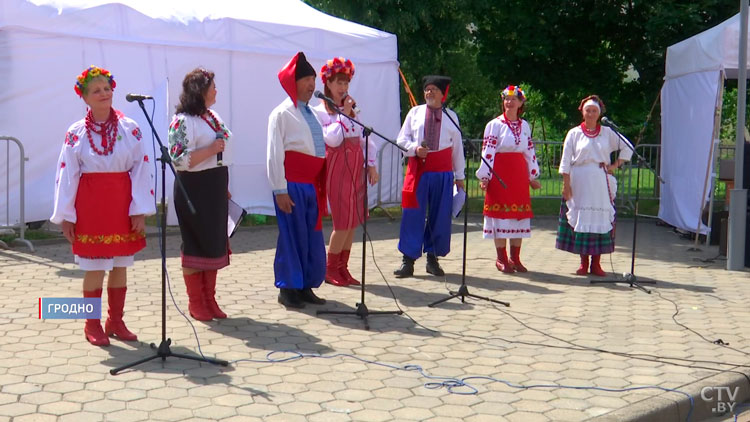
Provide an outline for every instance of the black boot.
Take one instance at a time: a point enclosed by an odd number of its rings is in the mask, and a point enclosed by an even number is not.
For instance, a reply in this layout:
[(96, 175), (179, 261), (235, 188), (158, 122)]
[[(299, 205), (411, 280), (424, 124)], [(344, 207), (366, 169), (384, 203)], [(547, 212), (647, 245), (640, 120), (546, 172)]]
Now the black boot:
[(302, 301), (299, 296), (299, 290), (286, 288), (281, 288), (279, 294), (278, 298), (278, 302), (288, 308), (295, 308), (300, 309), (305, 307), (305, 305)]
[(439, 264), (438, 259), (434, 254), (428, 252), (427, 256), (426, 271), (429, 273), (440, 277), (445, 275), (445, 273)]
[(415, 260), (411, 258), (404, 255), (402, 259), (402, 263), (401, 267), (393, 272), (398, 278), (402, 278), (411, 277), (414, 272), (414, 264)]
[(326, 300), (316, 296), (311, 288), (307, 288), (301, 290), (299, 294), (299, 299), (303, 302), (319, 305), (325, 304)]

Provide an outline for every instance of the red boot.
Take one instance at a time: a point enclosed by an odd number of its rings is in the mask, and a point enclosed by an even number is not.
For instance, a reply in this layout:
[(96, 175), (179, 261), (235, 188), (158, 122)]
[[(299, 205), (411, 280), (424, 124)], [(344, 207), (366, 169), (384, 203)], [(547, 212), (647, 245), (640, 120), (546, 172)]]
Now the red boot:
[(496, 247), (497, 254), (496, 267), (499, 271), (506, 273), (513, 273), (514, 271), (513, 266), (508, 260), (506, 249), (505, 247)]
[(600, 261), (601, 255), (592, 255), (591, 267), (590, 268), (590, 273), (594, 275), (602, 277), (606, 276), (606, 274), (603, 270), (600, 265)]
[(203, 285), (207, 308), (213, 314), (214, 318), (222, 319), (227, 318), (227, 314), (220, 309), (216, 301), (215, 296), (216, 290), (215, 292), (217, 274), (217, 270), (205, 270), (202, 272), (203, 276)]
[(340, 254), (339, 267), (339, 272), (346, 280), (349, 285), (360, 285), (361, 283), (352, 276), (348, 270), (348, 261), (350, 256), (351, 250), (342, 250)]
[(213, 313), (206, 307), (206, 303), (203, 291), (203, 276), (200, 271), (192, 274), (187, 274), (183, 273), (189, 300), (189, 304), (188, 309), (191, 316), (195, 319), (201, 321), (210, 321), (213, 317)]
[(122, 320), (124, 304), (126, 295), (127, 287), (111, 288), (107, 288), (108, 293), (109, 315), (105, 323), (105, 333), (109, 336), (115, 336), (124, 341), (133, 341), (137, 340), (137, 336), (133, 333), (129, 331)]
[(516, 271), (524, 273), (528, 271), (526, 267), (521, 263), (520, 258), (520, 254), (521, 246), (511, 246), (511, 255), (510, 262)]
[[(100, 319), (87, 319), (85, 325), (84, 331), (85, 337), (92, 345), (99, 346), (108, 346), (110, 343), (109, 339), (102, 328)], [(90, 291), (83, 291), (83, 298), (101, 298), (102, 292), (102, 288)]]
[(581, 262), (579, 267), (575, 273), (578, 275), (585, 275), (588, 273), (589, 263), (589, 256), (581, 253), (580, 258)]
[(328, 256), (326, 269), (325, 282), (335, 286), (348, 286), (349, 284), (348, 280), (341, 274), (340, 269), (340, 265), (341, 253), (335, 254), (329, 252)]

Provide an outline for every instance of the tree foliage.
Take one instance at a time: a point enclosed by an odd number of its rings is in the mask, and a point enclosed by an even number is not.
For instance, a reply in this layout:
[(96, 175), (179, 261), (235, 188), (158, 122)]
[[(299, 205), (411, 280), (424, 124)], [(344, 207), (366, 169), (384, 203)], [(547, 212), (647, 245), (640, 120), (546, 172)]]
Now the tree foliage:
[[(411, 0), (304, 0), (309, 4), (327, 13), (396, 34), (401, 67), (416, 96), (421, 97), (421, 75), (435, 73), (447, 74), (455, 79), (451, 89), (451, 105), (459, 114), (467, 137), (480, 137), (486, 122), (500, 113), (499, 91), (509, 84), (522, 84), (527, 88), (530, 99), (525, 117), (535, 126), (535, 137), (542, 138), (542, 124), (547, 139), (561, 139), (567, 129), (580, 122), (578, 103), (586, 94), (597, 93), (604, 99), (610, 116), (633, 138), (639, 133), (662, 87), (666, 47), (713, 26), (737, 13), (738, 4), (719, 0), (454, 0), (427, 1)], [(647, 132), (649, 142), (658, 141), (658, 120), (659, 110), (657, 105)], [(403, 99), (402, 112), (408, 111), (408, 104)]]

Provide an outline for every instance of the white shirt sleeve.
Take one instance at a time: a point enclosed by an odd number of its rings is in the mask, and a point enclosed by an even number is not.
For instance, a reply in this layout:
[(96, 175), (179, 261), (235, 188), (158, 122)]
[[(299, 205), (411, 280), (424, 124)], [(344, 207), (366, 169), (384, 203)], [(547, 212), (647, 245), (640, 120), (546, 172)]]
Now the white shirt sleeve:
[(408, 157), (416, 156), (416, 150), (418, 146), (417, 140), (413, 138), (413, 129), (412, 127), (415, 111), (419, 108), (414, 106), (407, 115), (397, 138), (397, 144), (407, 150), (403, 154)]
[(534, 143), (533, 142), (531, 129), (527, 122), (523, 120), (523, 133), (527, 135), (526, 140), (527, 144), (524, 150), (524, 156), (526, 160), (529, 173), (529, 181), (536, 180), (540, 175), (539, 166), (537, 160)]
[(280, 120), (281, 113), (275, 109), (269, 117), (267, 137), (267, 176), (272, 190), (274, 194), (287, 193), (287, 181), (285, 177), (284, 161), (285, 155), (282, 127)]
[(568, 132), (564, 141), (562, 155), (560, 164), (559, 169), (559, 174), (570, 174), (571, 164), (572, 166), (572, 159), (575, 152), (575, 139), (573, 135), (573, 129), (568, 131)]
[(630, 161), (632, 157), (633, 153), (632, 149), (633, 147), (632, 143), (623, 136), (626, 139), (622, 139), (612, 130), (608, 128), (608, 140), (610, 151), (619, 151), (617, 158), (626, 161)]
[(78, 153), (80, 150), (80, 143), (73, 140), (73, 137), (78, 137), (72, 132), (68, 130), (57, 164), (57, 172), (55, 184), (54, 209), (50, 221), (55, 224), (60, 224), (64, 221), (68, 221), (72, 223), (76, 223), (77, 217), (75, 206), (76, 197), (81, 174), (80, 164), (78, 158)]
[(494, 166), (494, 162), (498, 140), (497, 135), (493, 130), (496, 126), (492, 124), (494, 120), (487, 123), (484, 133), (481, 152), (481, 155), (485, 160), (480, 159), (480, 164), (478, 169), (475, 174), (478, 179), (488, 181), (491, 179), (491, 175), (490, 168)]
[(190, 156), (192, 151), (196, 149), (193, 131), (193, 126), (191, 121), (183, 114), (179, 114), (174, 116), (169, 128), (168, 135), (168, 147), (171, 158), (176, 169), (182, 171), (187, 171), (190, 167)]
[(130, 170), (131, 186), (131, 192), (132, 198), (129, 210), (129, 216), (140, 215), (152, 215), (156, 213), (154, 198), (154, 183), (153, 164), (150, 160), (145, 147), (145, 143), (141, 141), (141, 134), (137, 125), (134, 125), (134, 135), (129, 131), (127, 137), (134, 137), (132, 147), (131, 154), (133, 165)]

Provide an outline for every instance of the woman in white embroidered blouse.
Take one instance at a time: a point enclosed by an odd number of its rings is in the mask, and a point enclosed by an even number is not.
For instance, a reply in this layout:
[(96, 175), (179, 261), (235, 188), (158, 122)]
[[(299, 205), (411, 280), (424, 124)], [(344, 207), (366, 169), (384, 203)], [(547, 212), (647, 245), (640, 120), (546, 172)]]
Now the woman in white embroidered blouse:
[(133, 265), (134, 254), (145, 247), (145, 216), (155, 213), (152, 167), (137, 124), (112, 107), (112, 97), (116, 83), (110, 71), (92, 65), (78, 76), (75, 91), (89, 107), (86, 117), (70, 126), (67, 132), (58, 163), (53, 214), (50, 220), (62, 226), (63, 234), (71, 244), (76, 260), (84, 271), (83, 294), (84, 298), (101, 298), (105, 271), (109, 271), (107, 286), (109, 310), (104, 330), (99, 319), (87, 319), (84, 331), (86, 339), (93, 345), (109, 346), (109, 336), (115, 336), (123, 340), (133, 341), (138, 337), (128, 330), (122, 319), (127, 286), (126, 268)]
[(217, 271), (229, 265), (230, 250), (227, 231), (229, 191), (228, 168), (222, 164), (221, 156), (232, 134), (216, 111), (209, 108), (216, 102), (217, 91), (214, 79), (214, 73), (202, 68), (196, 68), (185, 76), (178, 106), (169, 129), (169, 151), (189, 199), (196, 209), (196, 214), (191, 213), (182, 192), (175, 183), (174, 204), (179, 223), (182, 240), (181, 254), (183, 273), (189, 299), (189, 312), (195, 319), (203, 321), (228, 317), (219, 307), (215, 299)]
[[(614, 231), (615, 215), (614, 200), (616, 192), (616, 181), (610, 174), (631, 158), (632, 151), (614, 131), (600, 124), (600, 118), (605, 110), (605, 105), (597, 95), (591, 95), (582, 100), (579, 107), (584, 122), (569, 130), (565, 139), (559, 171), (563, 177), (563, 199), (560, 212), (556, 248), (580, 255), (581, 262), (576, 274), (585, 276), (589, 271), (589, 255), (591, 256), (590, 273), (599, 276), (606, 276), (600, 264), (601, 254), (614, 252)], [(614, 151), (619, 151), (617, 160), (612, 164), (610, 156)]]

